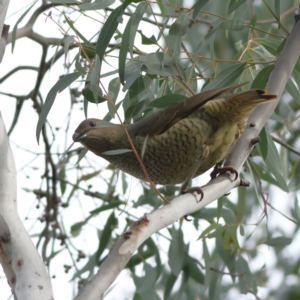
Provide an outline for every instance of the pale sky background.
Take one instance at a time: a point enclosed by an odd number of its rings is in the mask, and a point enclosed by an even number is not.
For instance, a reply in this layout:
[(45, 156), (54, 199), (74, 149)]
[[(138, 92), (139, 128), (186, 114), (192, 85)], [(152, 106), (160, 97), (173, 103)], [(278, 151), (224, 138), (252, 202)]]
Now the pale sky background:
[[(21, 113), (20, 119), (11, 137), (11, 146), (13, 150), (18, 176), (18, 207), (22, 221), (30, 214), (30, 219), (23, 222), (31, 235), (38, 232), (39, 222), (35, 223), (35, 216), (39, 216), (43, 212), (35, 209), (36, 201), (33, 194), (25, 192), (24, 188), (32, 189), (37, 188), (41, 173), (34, 170), (22, 169), (36, 156), (19, 148), (20, 147), (39, 153), (44, 151), (43, 146), (38, 146), (35, 135), (37, 116), (32, 107), (32, 102), (27, 100)], [(24, 38), (16, 41), (14, 53), (11, 53), (11, 45), (7, 46), (5, 55), (0, 68), (0, 77), (15, 67), (23, 64), (38, 66), (40, 61), (41, 46), (25, 38)], [(50, 275), (56, 274), (56, 278), (52, 280), (55, 300), (64, 300), (72, 298), (72, 283), (69, 283), (73, 272), (73, 268), (68, 274), (64, 273), (63, 264), (72, 264), (66, 252), (56, 258), (50, 269)], [(67, 233), (72, 224), (81, 221), (87, 216), (89, 212), (100, 204), (87, 197), (76, 197), (69, 207), (65, 209), (62, 216)], [(36, 76), (36, 72), (30, 71), (23, 71), (18, 73), (5, 82), (0, 87), (1, 92), (10, 92), (21, 95), (27, 93), (32, 89)], [(93, 253), (98, 244), (93, 241), (97, 224), (104, 224), (108, 214), (101, 214), (102, 216), (92, 219), (84, 229), (84, 233), (76, 241), (80, 248), (88, 253)], [(67, 114), (70, 108), (69, 93), (66, 89), (57, 96), (55, 103), (49, 115), (49, 122), (58, 126), (65, 124)], [(124, 270), (115, 283), (116, 287), (105, 299), (131, 299), (135, 287), (128, 271)], [(193, 241), (190, 249), (195, 257), (201, 258), (202, 254), (201, 241), (196, 241), (201, 232), (196, 231), (192, 223), (184, 222), (185, 242)], [(33, 2), (26, 0), (21, 1), (11, 0), (5, 24), (11, 25), (10, 31), (23, 13), (26, 6)], [(258, 249), (261, 254), (251, 265), (253, 271), (260, 269), (265, 263), (270, 271), (275, 262), (273, 249), (261, 244)], [(13, 118), (15, 107), (15, 99), (0, 95), (0, 108), (5, 125), (8, 131)], [(62, 65), (63, 59), (60, 63), (56, 63), (43, 81), (41, 90), (45, 99), (46, 95), (50, 89), (57, 81), (59, 75), (65, 74)], [(278, 209), (289, 215), (288, 202), (294, 198), (274, 187), (270, 196), (272, 204)], [(62, 37), (56, 25), (45, 17), (39, 19), (35, 27), (36, 31), (50, 37)], [(0, 267), (0, 283), (1, 299), (7, 299), (11, 293)], [(106, 113), (106, 104), (100, 104), (97, 109), (94, 105), (89, 112), (89, 117), (102, 118)], [(74, 110), (70, 128), (71, 133), (84, 118), (83, 112), (78, 109)], [(299, 249), (299, 236), (296, 236), (290, 246), (284, 248), (284, 254), (292, 259), (295, 249)], [(135, 209), (129, 204), (126, 208), (133, 214), (140, 216), (150, 211), (148, 206)], [(268, 283), (271, 287), (278, 285), (283, 278), (281, 272), (273, 270), (272, 280)], [(141, 192), (141, 188), (137, 180), (132, 179), (130, 193), (137, 195)], [(270, 229), (278, 225), (276, 221), (279, 215), (270, 211), (268, 225)], [(230, 299), (237, 297), (242, 300), (254, 299), (251, 295), (239, 295), (238, 291), (233, 291)], [(193, 185), (205, 184), (209, 178), (209, 173), (194, 180)], [(290, 223), (287, 221), (281, 226), (287, 237), (292, 235)], [(123, 232), (125, 221), (121, 219), (126, 215), (125, 214), (119, 216), (119, 234)], [(81, 28), (83, 32), (91, 28), (85, 18)], [(98, 166), (105, 165), (105, 161), (91, 155)], [(61, 142), (59, 146), (62, 152), (65, 148), (64, 136), (60, 136)], [(41, 157), (34, 161), (37, 167), (44, 163)], [(262, 211), (258, 211), (253, 220), (256, 224)], [(230, 198), (233, 202), (236, 197), (236, 191), (232, 191)], [(265, 230), (265, 224), (261, 224), (256, 230), (261, 231)], [(72, 133), (67, 138), (67, 147), (72, 141)], [(162, 257), (167, 264), (167, 251)], [(293, 277), (284, 279), (292, 283)], [(164, 229), (162, 233), (168, 236), (168, 231)], [(107, 88), (109, 80), (103, 80)], [(203, 221), (203, 230), (208, 223)], [(260, 287), (262, 299), (264, 289)], [(19, 26), (25, 25), (26, 19)], [(161, 242), (165, 243), (162, 239), (156, 236)], [(99, 181), (95, 183), (101, 188)], [(55, 49), (50, 53), (54, 54)], [(239, 236), (240, 241), (244, 240)], [(210, 207), (217, 205), (214, 203)]]

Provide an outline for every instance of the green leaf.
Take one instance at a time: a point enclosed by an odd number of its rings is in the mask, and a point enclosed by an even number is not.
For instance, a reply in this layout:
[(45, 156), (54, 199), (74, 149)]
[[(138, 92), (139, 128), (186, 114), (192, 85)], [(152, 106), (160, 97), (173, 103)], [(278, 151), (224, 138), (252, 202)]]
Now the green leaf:
[(218, 202), (217, 205), (217, 222), (219, 222), (220, 217), (221, 219), (222, 214), (224, 199), (225, 197), (223, 196), (221, 197), (216, 201)]
[(252, 83), (251, 88), (253, 89), (257, 88), (258, 89), (264, 89), (265, 87), (270, 74), (274, 68), (274, 65), (269, 65), (260, 70), (258, 74), (256, 76)]
[(250, 171), (252, 179), (253, 179), (252, 181), (255, 192), (256, 197), (258, 200), (262, 200), (261, 199), (259, 191), (259, 187), (257, 186), (256, 177), (255, 177), (251, 166), (249, 162), (248, 161), (247, 159), (246, 162), (247, 166)]
[(195, 259), (187, 255), (185, 255), (184, 264), (183, 268), (184, 272), (187, 276), (188, 277), (190, 277), (198, 283), (204, 285), (204, 275), (199, 266), (199, 262)]
[(197, 16), (199, 12), (205, 4), (209, 2), (209, 0), (198, 0), (197, 4), (194, 7), (193, 15), (192, 16), (194, 20)]
[(244, 236), (245, 234), (244, 226), (242, 225), (239, 226), (239, 231), (241, 236)]
[(120, 49), (119, 58), (119, 73), (120, 81), (124, 86), (125, 66), (128, 49), (130, 52), (131, 58), (133, 58), (133, 47), (137, 30), (137, 29), (142, 18), (148, 6), (148, 2), (144, 2), (139, 4), (130, 18), (125, 28), (124, 33), (122, 37), (122, 41)]
[(141, 2), (135, 9), (135, 10), (131, 17), (132, 21), (129, 38), (129, 49), (131, 58), (133, 58), (133, 49), (135, 38), (137, 31), (137, 29), (144, 14), (149, 4), (147, 3), (149, 2)]
[(84, 221), (78, 222), (74, 224), (71, 226), (71, 230), (70, 231), (73, 237), (75, 237), (79, 236), (80, 233), (83, 226), (88, 222), (89, 218), (88, 218)]
[(237, 259), (236, 264), (236, 272), (239, 274), (243, 274), (243, 276), (238, 276), (239, 285), (241, 294), (247, 294), (249, 290), (249, 288), (250, 286), (252, 290), (253, 288), (253, 292), (256, 292), (257, 288), (255, 282), (256, 278), (251, 274), (251, 271), (248, 263), (241, 254)]
[(232, 13), (234, 11), (245, 2), (247, 1), (245, 0), (239, 0), (235, 2), (233, 1), (231, 1), (231, 2), (228, 9), (228, 14)]
[(281, 160), (276, 147), (269, 133), (266, 131), (267, 138), (268, 144), (268, 155), (266, 160), (265, 161), (269, 169), (275, 177), (278, 183), (280, 188), (286, 192), (288, 192), (289, 191), (285, 180), (282, 175), (282, 169)]
[(98, 175), (101, 171), (102, 170), (99, 170), (97, 171), (83, 175), (80, 177), (80, 181), (87, 181), (93, 178)]
[(152, 101), (148, 104), (148, 106), (158, 108), (162, 108), (167, 107), (175, 103), (178, 103), (183, 101), (188, 98), (187, 97), (179, 94), (172, 94), (168, 95), (165, 95)]
[[(219, 213), (217, 208), (204, 208), (195, 214), (197, 217), (197, 218), (209, 220), (213, 218), (218, 218), (218, 215)], [(235, 216), (234, 216), (232, 211), (228, 209), (223, 208), (222, 212), (222, 216), (227, 224), (235, 222)]]
[(264, 126), (260, 133), (260, 140), (259, 145), (260, 151), (264, 160), (266, 161), (268, 154), (268, 144), (267, 133), (265, 128)]
[(129, 61), (126, 66), (125, 71), (125, 84), (122, 90), (124, 92), (133, 84), (140, 75), (141, 68), (142, 66), (142, 62), (138, 61)]
[(86, 45), (81, 45), (84, 47), (91, 47), (94, 51), (95, 54), (95, 46), (91, 43), (90, 42), (90, 41), (86, 39), (84, 35), (80, 33), (74, 25), (74, 22), (69, 19), (65, 14), (64, 12), (63, 14), (64, 18), (67, 23), (72, 29), (78, 37), (82, 39)]
[[(115, 105), (119, 92), (120, 88), (120, 81), (118, 77), (113, 79), (112, 79), (109, 84), (108, 89), (108, 93), (110, 98)], [(115, 110), (114, 106), (109, 102), (111, 101), (107, 101), (107, 105), (108, 105), (109, 112), (112, 118), (113, 118), (115, 114)]]
[[(109, 111), (103, 119), (105, 121), (109, 121), (113, 118), (112, 117), (110, 113)], [(119, 102), (115, 105), (116, 107), (117, 112), (118, 110), (121, 105), (123, 100)]]
[(300, 211), (299, 204), (297, 196), (296, 196), (294, 200), (294, 210), (296, 217), (299, 223), (300, 217)]
[(122, 37), (122, 41), (119, 54), (119, 76), (121, 84), (124, 85), (125, 67), (128, 49), (129, 49), (129, 40), (130, 32), (131, 28), (132, 18), (130, 18), (126, 26)]
[(202, 240), (203, 256), (205, 264), (205, 285), (208, 286), (210, 282), (211, 278), (211, 274), (212, 272), (210, 268), (211, 266), (211, 259), (205, 239)]
[(123, 5), (124, 10), (129, 4), (134, 3), (138, 3), (143, 1), (145, 0), (125, 0), (123, 4)]
[(63, 44), (64, 48), (65, 62), (66, 64), (66, 60), (70, 45), (74, 42), (75, 38), (74, 40), (74, 36), (65, 36), (63, 40), (64, 42)]
[(36, 0), (21, 16), (17, 21), (12, 31), (12, 41), (11, 39), (12, 45), (12, 54), (14, 49), (16, 38), (16, 34), (18, 27), (19, 23), (21, 23), (24, 18), (35, 4), (38, 2)]
[(49, 0), (50, 2), (55, 3), (70, 4), (75, 4), (76, 2), (76, 0)]
[(75, 60), (75, 67), (78, 72), (83, 76), (86, 74), (86, 71), (82, 66), (79, 60), (79, 54), (77, 54)]
[(279, 56), (285, 46), (286, 42), (286, 39), (284, 39), (280, 44), (277, 49), (277, 55)]
[[(275, 0), (274, 7), (275, 5), (275, 14), (278, 20), (280, 20), (280, 0)], [(280, 25), (279, 23), (278, 26)]]
[(141, 155), (142, 160), (144, 157), (145, 151), (146, 149), (149, 136), (150, 135), (147, 135), (143, 143)]
[(217, 272), (213, 272), (212, 271), (210, 280), (208, 284), (208, 299), (222, 299), (219, 297), (220, 283), (219, 276)]
[(172, 273), (170, 274), (168, 274), (167, 279), (164, 286), (164, 298), (162, 299), (170, 299), (171, 293), (175, 283), (176, 282), (178, 277), (176, 276)]
[(142, 44), (144, 45), (148, 45), (155, 44), (156, 46), (157, 42), (155, 36), (153, 35), (149, 38), (145, 36), (141, 30), (137, 30), (137, 32), (141, 35), (142, 39)]
[(224, 69), (208, 84), (207, 84), (203, 90), (204, 91), (219, 87), (223, 87), (231, 85), (239, 78), (244, 71), (246, 64), (247, 63), (239, 63), (237, 64), (233, 64), (229, 66)]
[(280, 40), (268, 37), (269, 38), (263, 38), (262, 37), (260, 46), (261, 46), (267, 51), (262, 51), (267, 55), (268, 55), (268, 51), (271, 55), (275, 56), (278, 55), (278, 48), (279, 48), (281, 43)]
[(136, 286), (136, 292), (141, 293), (149, 291), (154, 287), (157, 278), (156, 275), (156, 268), (152, 266), (145, 262), (144, 265), (144, 273), (145, 275), (143, 277), (133, 276), (134, 282)]
[(99, 240), (99, 246), (97, 252), (97, 256), (98, 260), (100, 259), (103, 252), (106, 248), (112, 236), (112, 233), (113, 231), (116, 227), (118, 223), (118, 219), (115, 217), (115, 213), (113, 211), (108, 218), (106, 222), (102, 232), (101, 237)]
[(58, 175), (60, 183), (61, 194), (64, 195), (64, 194), (66, 190), (66, 182), (63, 180), (66, 178), (66, 174), (64, 166), (59, 172)]
[(300, 104), (300, 96), (299, 91), (295, 84), (294, 83), (290, 77), (287, 83), (286, 88), (286, 89), (288, 93), (292, 96), (293, 100), (295, 100), (299, 106)]
[(90, 83), (87, 83), (82, 91), (82, 93), (84, 97), (85, 100), (92, 103), (98, 103), (98, 104), (103, 102), (107, 101), (107, 99), (105, 95), (104, 97), (102, 91), (100, 88), (98, 84), (97, 89), (98, 90), (94, 93), (98, 95), (98, 97), (95, 102), (94, 95), (92, 89), (92, 87)]
[(246, 28), (246, 24), (242, 21), (238, 19), (228, 19), (230, 20), (226, 20), (222, 21), (219, 25), (219, 28), (222, 29), (233, 31), (240, 31)]
[(117, 150), (112, 150), (106, 151), (101, 154), (105, 155), (118, 155), (130, 152), (132, 152), (132, 150), (130, 149), (115, 149)]
[(128, 121), (132, 118), (135, 121), (142, 117), (142, 113), (144, 110), (146, 105), (149, 101), (149, 96), (148, 92), (149, 90), (146, 86), (147, 80), (143, 76), (139, 76), (131, 86), (127, 95), (128, 97), (124, 99), (123, 106), (125, 113), (125, 120)]
[(100, 207), (89, 212), (92, 215), (97, 215), (101, 212), (113, 209), (114, 208), (116, 208), (120, 206), (121, 205), (127, 204), (123, 201), (114, 201), (116, 200), (112, 201), (112, 202), (108, 204), (104, 204)]
[(245, 214), (246, 208), (246, 198), (247, 192), (245, 188), (239, 187), (238, 190), (238, 201), (236, 209), (236, 222), (240, 223), (241, 222), (242, 222), (244, 214)]
[(173, 65), (175, 61), (176, 60), (166, 53), (159, 52), (157, 53), (152, 53), (148, 54), (145, 56), (140, 58), (140, 61), (144, 63), (142, 70), (150, 74), (152, 74), (162, 76), (169, 76), (178, 75), (177, 71)]
[(80, 5), (79, 7), (81, 11), (86, 11), (91, 10), (95, 11), (96, 10), (104, 9), (111, 5), (116, 1), (114, 0), (103, 0), (100, 2), (101, 1), (96, 1), (92, 3), (88, 3)]
[(220, 234), (222, 233), (222, 232), (226, 230), (227, 229), (223, 226), (217, 223), (213, 223), (211, 224), (204, 229), (201, 233), (198, 239), (206, 238), (211, 235), (211, 232), (213, 232), (213, 233), (217, 231), (217, 229)]
[(179, 57), (181, 48), (181, 42), (182, 38), (186, 33), (189, 22), (189, 15), (188, 13), (179, 17), (171, 26), (169, 32), (168, 40), (169, 52), (170, 56), (176, 61)]
[(268, 240), (261, 243), (261, 244), (265, 244), (269, 246), (276, 247), (284, 247), (291, 244), (291, 243), (293, 239), (288, 237), (283, 236), (279, 236), (281, 237), (272, 238)]
[(50, 90), (47, 96), (44, 104), (40, 113), (36, 130), (36, 137), (39, 144), (39, 141), (40, 133), (45, 122), (56, 97), (57, 93), (61, 92), (73, 82), (80, 76), (80, 72), (76, 72), (64, 76), (58, 80), (58, 81)]
[[(253, 27), (255, 27), (257, 22), (257, 15), (255, 15), (257, 14), (253, 15), (250, 21), (250, 25)], [(252, 33), (254, 30), (254, 28), (252, 28), (251, 31)]]
[(123, 14), (124, 10), (123, 5), (120, 5), (111, 13), (103, 26), (103, 27), (99, 35), (96, 45), (96, 53), (98, 54), (99, 58), (100, 66), (100, 70), (98, 71), (101, 71), (101, 67), (105, 51), (111, 39), (117, 28), (119, 23), (119, 19)]
[[(230, 273), (233, 273), (235, 269), (235, 257), (233, 249), (229, 249), (231, 248), (225, 249), (226, 244), (225, 243), (225, 239), (224, 237), (224, 240), (222, 236), (218, 236), (216, 239), (216, 250), (219, 255), (228, 269)], [(226, 231), (224, 235), (225, 236), (226, 236)], [(231, 237), (230, 233), (228, 236)]]
[[(93, 94), (94, 102), (95, 100), (96, 104), (99, 96), (99, 82), (100, 64), (100, 60), (98, 55), (96, 55), (94, 66), (90, 78), (90, 88)], [(102, 96), (102, 91), (101, 94), (100, 96)]]
[(88, 149), (87, 148), (83, 148), (83, 149), (80, 153), (78, 157), (78, 159), (75, 165), (79, 164), (80, 160), (81, 161), (88, 151)]
[(122, 189), (123, 195), (125, 195), (128, 187), (127, 178), (126, 174), (124, 172), (123, 171), (121, 175), (122, 181)]
[(197, 83), (197, 78), (194, 65), (187, 68), (185, 72), (186, 73), (187, 83), (190, 88), (196, 93), (197, 91), (198, 86)]
[(169, 262), (168, 262), (172, 272), (177, 277), (182, 269), (182, 268), (184, 260), (184, 247), (183, 234), (181, 229), (176, 230), (173, 226), (170, 231), (172, 238), (169, 249), (168, 258), (169, 256)]

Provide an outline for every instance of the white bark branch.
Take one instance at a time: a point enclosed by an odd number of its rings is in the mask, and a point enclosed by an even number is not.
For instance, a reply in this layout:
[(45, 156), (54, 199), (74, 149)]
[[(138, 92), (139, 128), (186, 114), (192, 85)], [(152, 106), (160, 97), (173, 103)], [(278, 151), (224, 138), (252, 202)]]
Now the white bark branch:
[(27, 300), (53, 299), (52, 287), (49, 276), (42, 260), (24, 227), (18, 215), (17, 209), (16, 180), (16, 173), (14, 161), (2, 117), (0, 112), (0, 261), (15, 299), (22, 300)]
[(4, 23), (8, 7), (9, 3), (9, 0), (0, 0), (0, 62), (1, 64), (4, 55), (7, 42), (7, 35), (6, 37), (2, 35)]
[[(232, 182), (225, 174), (213, 180), (203, 187), (204, 199), (199, 203), (196, 202), (194, 196), (190, 194), (183, 195), (176, 198), (168, 205), (154, 211), (133, 224), (125, 234), (121, 237), (100, 267), (97, 273), (80, 291), (75, 300), (90, 300), (97, 299), (103, 296), (106, 291), (126, 265), (132, 255), (143, 242), (154, 233), (167, 226), (184, 216), (196, 212), (217, 199), (235, 187), (239, 186), (240, 180)], [(255, 127), (246, 126), (247, 128), (238, 142), (233, 148), (227, 160), (227, 164), (233, 166), (236, 170), (240, 171), (245, 161), (252, 150), (253, 146), (250, 142), (252, 138), (257, 137), (260, 131), (274, 110), (284, 90), (284, 88), (292, 72), (300, 53), (300, 22), (297, 22), (293, 29), (279, 58), (276, 67), (270, 75), (267, 86), (269, 93), (278, 95), (278, 100), (258, 107), (251, 116), (248, 123), (254, 123)]]

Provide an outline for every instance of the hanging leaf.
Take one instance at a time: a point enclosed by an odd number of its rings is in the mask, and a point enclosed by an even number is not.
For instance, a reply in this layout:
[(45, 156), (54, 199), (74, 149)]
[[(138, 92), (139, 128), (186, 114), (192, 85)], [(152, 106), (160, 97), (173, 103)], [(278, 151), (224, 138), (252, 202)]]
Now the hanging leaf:
[(75, 72), (64, 76), (58, 80), (58, 81), (50, 90), (47, 96), (44, 104), (40, 113), (38, 121), (36, 130), (36, 134), (37, 142), (39, 143), (40, 132), (41, 132), (43, 126), (46, 121), (48, 115), (55, 100), (57, 93), (59, 93), (62, 91), (78, 78), (81, 74), (79, 72)]

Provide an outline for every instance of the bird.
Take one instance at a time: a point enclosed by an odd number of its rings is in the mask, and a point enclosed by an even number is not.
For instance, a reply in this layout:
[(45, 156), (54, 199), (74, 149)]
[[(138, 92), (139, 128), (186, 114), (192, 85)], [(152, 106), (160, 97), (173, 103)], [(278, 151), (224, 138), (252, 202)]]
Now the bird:
[[(187, 188), (191, 179), (202, 174), (214, 166), (220, 164), (225, 158), (232, 146), (240, 137), (246, 127), (249, 116), (256, 106), (275, 100), (277, 95), (270, 95), (266, 89), (252, 89), (236, 93), (223, 95), (226, 93), (247, 83), (242, 83), (236, 85), (211, 89), (192, 96), (180, 102), (156, 111), (132, 124), (114, 124), (100, 119), (90, 118), (81, 122), (73, 134), (73, 142), (79, 142), (90, 151), (106, 160), (119, 169), (143, 181), (147, 181), (147, 177), (133, 151), (128, 136), (129, 136), (152, 182), (161, 185), (170, 185), (183, 183), (180, 192), (182, 194), (191, 191)], [(225, 171), (237, 172), (225, 167)], [(220, 167), (217, 172), (222, 171)]]

